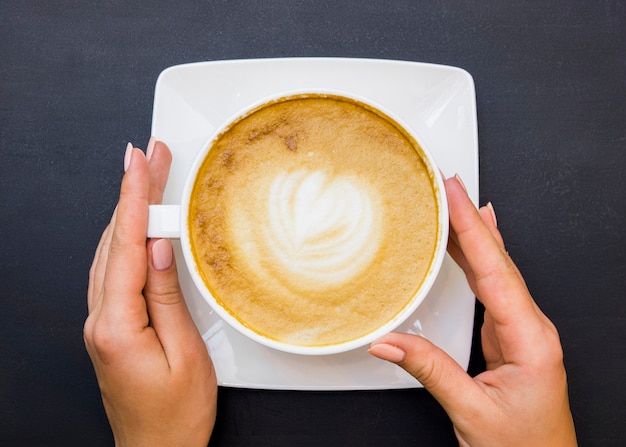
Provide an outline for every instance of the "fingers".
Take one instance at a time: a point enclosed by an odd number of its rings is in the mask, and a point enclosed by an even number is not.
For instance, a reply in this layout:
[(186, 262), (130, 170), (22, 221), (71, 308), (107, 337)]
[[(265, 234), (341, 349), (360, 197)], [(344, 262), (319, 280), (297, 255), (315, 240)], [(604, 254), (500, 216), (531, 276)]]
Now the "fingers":
[(492, 315), (496, 322), (503, 325), (513, 324), (534, 312), (534, 305), (525, 285), (512, 261), (504, 250), (502, 240), (495, 226), (495, 221), (486, 225), (481, 215), (491, 211), (478, 212), (468, 197), (461, 183), (455, 177), (445, 181), (450, 213), (450, 222), (457, 245), (465, 259), (461, 266), (474, 283), (474, 291), (478, 298)]
[(455, 242), (450, 251), (466, 274), (468, 282), (476, 296), (484, 305), (486, 310), (483, 331), (488, 337), (483, 337), (483, 348), (487, 347), (485, 354), (500, 363), (521, 363), (533, 361), (534, 347), (542, 343), (546, 319), (533, 301), (521, 275), (505, 250), (491, 206), (477, 211), (458, 178), (451, 178), (445, 181), (450, 213), (451, 239)]
[[(141, 322), (146, 322), (145, 305), (141, 295), (146, 279), (147, 254), (146, 250), (147, 204), (161, 202), (170, 168), (172, 157), (167, 145), (156, 141), (153, 136), (149, 141), (145, 157), (140, 150), (134, 148), (129, 143), (124, 160), (125, 172), (121, 189), (120, 200), (109, 225), (101, 237), (90, 271), (90, 278), (88, 294), (88, 306), (90, 313), (100, 307), (105, 295), (112, 315), (140, 316)], [(109, 293), (102, 293), (105, 287)]]
[(372, 343), (368, 352), (377, 357), (399, 365), (418, 380), (439, 402), (451, 417), (458, 414), (466, 414), (468, 406), (475, 405), (485, 396), (474, 380), (450, 357), (446, 353), (424, 338), (416, 335), (400, 333), (391, 333)]
[[(154, 137), (151, 137), (146, 150), (146, 158), (148, 161), (150, 182), (149, 180), (149, 187), (148, 200), (150, 204), (159, 203), (161, 202), (168, 176), (172, 158), (171, 153), (165, 143), (157, 142)], [(103, 233), (98, 245), (90, 270), (88, 296), (88, 306), (89, 314), (99, 307), (101, 302), (104, 272), (106, 271), (109, 252), (117, 212), (117, 207), (112, 216), (111, 221)], [(125, 169), (131, 161), (131, 153), (127, 150), (127, 154), (125, 157)]]
[(177, 356), (184, 358), (185, 348), (192, 349), (199, 341), (205, 349), (202, 340), (189, 312), (180, 288), (172, 245), (168, 239), (154, 239), (148, 245), (148, 271), (144, 294), (150, 318), (150, 323), (160, 340), (171, 367), (175, 365)]
[[(111, 232), (111, 238), (106, 263), (104, 276), (102, 280), (104, 289), (103, 310), (106, 306), (109, 317), (122, 318), (136, 327), (140, 327), (147, 320), (142, 292), (145, 282), (147, 257), (145, 248), (148, 216), (149, 174), (147, 161), (142, 151), (129, 145), (126, 157), (126, 172), (122, 181), (120, 197)], [(106, 249), (104, 244), (102, 250)]]

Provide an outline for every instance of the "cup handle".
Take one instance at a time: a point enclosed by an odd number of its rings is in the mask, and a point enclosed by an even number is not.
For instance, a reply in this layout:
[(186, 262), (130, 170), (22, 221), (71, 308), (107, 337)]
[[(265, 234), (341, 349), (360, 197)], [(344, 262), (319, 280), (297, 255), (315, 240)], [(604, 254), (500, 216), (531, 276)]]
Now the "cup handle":
[(164, 238), (179, 239), (181, 231), (180, 224), (180, 205), (149, 205), (149, 215), (147, 235), (148, 238)]

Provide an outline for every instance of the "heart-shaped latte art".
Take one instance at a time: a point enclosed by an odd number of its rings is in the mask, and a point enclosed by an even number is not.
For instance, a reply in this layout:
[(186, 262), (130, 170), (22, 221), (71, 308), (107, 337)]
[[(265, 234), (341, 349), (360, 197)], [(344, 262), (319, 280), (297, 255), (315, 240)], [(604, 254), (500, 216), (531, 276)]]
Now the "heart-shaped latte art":
[(299, 170), (291, 173), (281, 173), (272, 182), (268, 197), (268, 226), (264, 229), (267, 243), (276, 259), (291, 273), (290, 278), (322, 288), (345, 283), (369, 264), (378, 247), (380, 220), (375, 212), (379, 201), (374, 190), (356, 177), (342, 175), (331, 177), (320, 171)]

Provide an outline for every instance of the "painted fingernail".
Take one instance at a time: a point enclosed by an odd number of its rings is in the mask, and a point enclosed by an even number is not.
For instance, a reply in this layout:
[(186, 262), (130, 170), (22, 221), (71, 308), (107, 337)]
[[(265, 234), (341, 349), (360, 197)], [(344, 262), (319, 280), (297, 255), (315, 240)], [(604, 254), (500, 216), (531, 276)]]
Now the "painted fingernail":
[(496, 216), (495, 211), (491, 202), (488, 202), (487, 205), (486, 205), (490, 212), (491, 216), (493, 220), (494, 226), (497, 228), (498, 225)]
[(467, 194), (467, 189), (463, 181), (459, 175), (460, 174), (455, 174), (454, 176), (456, 180), (457, 180)]
[(168, 270), (172, 266), (173, 260), (173, 250), (170, 241), (167, 239), (160, 239), (152, 245), (152, 262), (154, 270), (163, 271)]
[(405, 359), (406, 355), (405, 351), (396, 346), (384, 343), (380, 343), (371, 345), (368, 351), (370, 354), (381, 359), (394, 363), (398, 363), (403, 361)]
[(153, 136), (151, 136), (146, 150), (146, 157), (149, 162), (151, 158), (151, 157), (153, 153), (156, 141), (155, 137)]
[(132, 157), (133, 147), (132, 143), (128, 142), (126, 150), (124, 160), (124, 171), (126, 172), (128, 169), (130, 165), (131, 159)]

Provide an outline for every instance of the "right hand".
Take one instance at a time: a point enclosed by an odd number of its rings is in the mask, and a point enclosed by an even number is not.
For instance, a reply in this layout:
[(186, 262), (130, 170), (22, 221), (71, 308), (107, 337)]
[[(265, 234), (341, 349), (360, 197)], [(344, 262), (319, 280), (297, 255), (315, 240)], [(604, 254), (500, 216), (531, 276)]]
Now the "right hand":
[(535, 304), (520, 273), (507, 253), (491, 206), (476, 210), (458, 176), (445, 181), (449, 205), (451, 230), (448, 251), (465, 273), (471, 289), (486, 308), (481, 335), (482, 347), (487, 367), (486, 371), (472, 378), (448, 355), (423, 337), (407, 334), (391, 333), (372, 343), (369, 352), (374, 356), (396, 363), (419, 380), (422, 385), (439, 401), (453, 422), (460, 446), (577, 446), (575, 430), (570, 410), (562, 349), (556, 328)]

